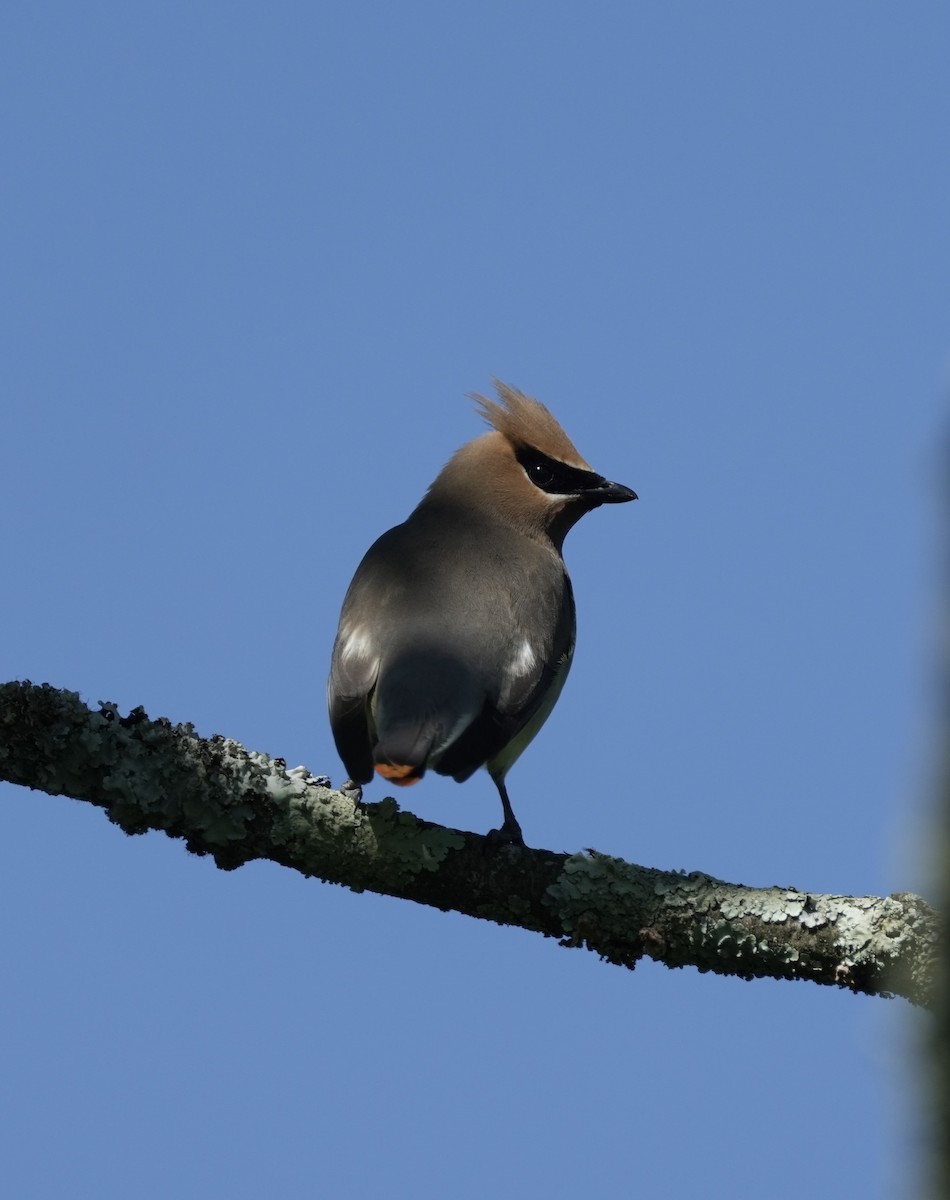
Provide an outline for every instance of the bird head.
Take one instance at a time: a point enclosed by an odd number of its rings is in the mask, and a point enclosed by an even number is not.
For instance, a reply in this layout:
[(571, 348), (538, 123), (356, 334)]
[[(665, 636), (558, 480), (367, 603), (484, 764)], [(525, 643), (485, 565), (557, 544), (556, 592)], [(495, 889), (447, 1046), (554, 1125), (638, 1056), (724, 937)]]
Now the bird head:
[(518, 529), (530, 536), (548, 538), (559, 551), (568, 530), (586, 513), (604, 504), (636, 500), (636, 492), (597, 473), (582, 457), (552, 413), (540, 402), (496, 379), (496, 399), (472, 395), (492, 431), (463, 446), (446, 465), (428, 492), (432, 500), (462, 504)]

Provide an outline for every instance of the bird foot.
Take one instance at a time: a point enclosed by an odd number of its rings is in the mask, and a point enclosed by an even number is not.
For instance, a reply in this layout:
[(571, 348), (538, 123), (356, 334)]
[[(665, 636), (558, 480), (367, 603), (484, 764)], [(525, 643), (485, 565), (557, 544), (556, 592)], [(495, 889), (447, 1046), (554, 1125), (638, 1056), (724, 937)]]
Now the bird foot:
[(360, 807), (362, 799), (362, 786), (356, 783), (352, 779), (348, 779), (343, 782), (339, 789), (341, 793), (353, 802), (354, 806)]
[(515, 820), (510, 821), (506, 820), (499, 829), (490, 830), (486, 836), (487, 842), (494, 847), (509, 846), (514, 846), (525, 848), (524, 838), (519, 824)]

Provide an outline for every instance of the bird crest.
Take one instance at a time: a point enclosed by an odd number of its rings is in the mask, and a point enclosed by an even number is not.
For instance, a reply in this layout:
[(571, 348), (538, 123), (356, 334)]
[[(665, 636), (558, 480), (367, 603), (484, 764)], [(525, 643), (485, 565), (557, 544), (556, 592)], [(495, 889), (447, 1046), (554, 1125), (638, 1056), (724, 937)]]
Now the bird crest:
[(505, 437), (514, 447), (529, 447), (539, 451), (551, 458), (585, 470), (590, 470), (590, 466), (579, 453), (557, 420), (544, 404), (495, 378), (493, 381), (498, 401), (473, 392), (469, 397), (476, 401), (486, 422)]

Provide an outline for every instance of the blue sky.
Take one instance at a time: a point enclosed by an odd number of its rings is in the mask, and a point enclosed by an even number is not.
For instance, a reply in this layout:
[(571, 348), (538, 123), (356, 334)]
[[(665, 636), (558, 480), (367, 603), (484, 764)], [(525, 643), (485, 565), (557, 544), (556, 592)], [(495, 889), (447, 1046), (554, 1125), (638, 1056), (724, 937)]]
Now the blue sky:
[[(181, 721), (341, 778), (324, 710), (324, 682), (341, 596), (366, 546), (409, 512), (451, 451), (481, 430), (466, 395), (498, 376), (547, 402), (594, 468), (637, 489), (639, 503), (593, 513), (565, 544), (580, 616), (575, 667), (554, 715), (508, 779), (528, 843), (571, 852), (588, 846), (655, 867), (701, 869), (732, 881), (844, 893), (927, 890), (927, 801), (935, 754), (939, 492), (950, 344), (947, 10), (944, 5), (436, 3), (12, 3), (0, 15), (3, 145), (0, 367), (5, 404), (3, 678), (30, 677)], [(21, 1197), (378, 1196), (758, 1195), (905, 1194), (920, 1162), (913, 1047), (921, 1028), (905, 1007), (810, 987), (718, 979), (643, 963), (632, 975), (533, 936), (305, 880), (267, 863), (224, 874), (158, 834), (129, 839), (88, 806), (4, 786), (2, 1064), (8, 1100), (0, 1150), (11, 1193)], [(400, 798), (421, 816), (484, 832), (499, 819), (493, 785), (483, 773), (461, 787), (433, 777)]]

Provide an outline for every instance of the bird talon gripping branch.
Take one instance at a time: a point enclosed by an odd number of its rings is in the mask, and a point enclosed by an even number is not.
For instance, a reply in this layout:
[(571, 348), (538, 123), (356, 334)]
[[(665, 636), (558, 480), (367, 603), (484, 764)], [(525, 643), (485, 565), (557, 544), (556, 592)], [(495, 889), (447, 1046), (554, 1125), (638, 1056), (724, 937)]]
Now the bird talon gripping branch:
[(516, 845), (525, 844), (505, 790), (505, 775), (552, 711), (570, 667), (575, 637), (575, 603), (561, 553), (565, 534), (585, 514), (603, 504), (635, 500), (635, 492), (592, 471), (546, 406), (514, 389), (497, 382), (498, 400), (476, 397), (491, 431), (462, 447), (447, 463), (409, 519), (379, 537), (364, 557), (345, 597), (333, 653), (328, 689), (330, 719), (337, 749), (356, 789), (376, 773), (402, 787), (416, 782), (430, 769), (461, 782), (485, 765), (503, 801), (504, 823), (490, 838)]
[(362, 786), (349, 778), (343, 782), (340, 788), (341, 793), (351, 800), (356, 808), (360, 808), (362, 801)]

